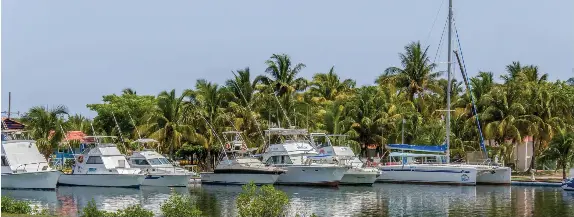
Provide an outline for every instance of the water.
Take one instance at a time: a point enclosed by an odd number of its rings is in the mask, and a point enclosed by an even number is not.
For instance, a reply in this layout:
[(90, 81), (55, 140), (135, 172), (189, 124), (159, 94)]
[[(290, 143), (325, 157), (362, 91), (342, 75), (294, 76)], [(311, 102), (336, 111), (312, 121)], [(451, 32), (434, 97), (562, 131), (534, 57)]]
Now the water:
[[(286, 192), (290, 199), (289, 209), (291, 214), (299, 213), (308, 215), (314, 213), (320, 216), (466, 216), (574, 216), (574, 192), (566, 192), (556, 187), (494, 186), (447, 186), (425, 185), (387, 184), (376, 184), (372, 187), (352, 187), (342, 186), (338, 188), (318, 188), (277, 186), (277, 188)], [(62, 215), (73, 216), (93, 198), (100, 209), (112, 211), (135, 204), (139, 204), (159, 214), (160, 203), (169, 197), (171, 188), (163, 187), (144, 187), (136, 189), (86, 187), (61, 187), (54, 191), (1, 190), (3, 195), (10, 195), (14, 198), (28, 200), (41, 207), (55, 210)], [(235, 199), (241, 191), (241, 186), (222, 186), (198, 185), (187, 188), (172, 188), (177, 192), (190, 195), (196, 199), (198, 206), (208, 216), (236, 216), (236, 210)]]

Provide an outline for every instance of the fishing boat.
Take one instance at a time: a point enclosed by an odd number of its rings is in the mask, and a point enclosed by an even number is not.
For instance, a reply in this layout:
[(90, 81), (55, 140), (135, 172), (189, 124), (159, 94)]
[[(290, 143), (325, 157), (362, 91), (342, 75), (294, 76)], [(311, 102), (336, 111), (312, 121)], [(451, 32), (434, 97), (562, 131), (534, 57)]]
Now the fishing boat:
[[(338, 186), (341, 180), (350, 167), (333, 164), (326, 162), (330, 159), (324, 155), (319, 155), (316, 148), (307, 136), (308, 134), (307, 130), (298, 129), (271, 128), (265, 131), (267, 138), (267, 146), (266, 151), (262, 155), (265, 164), (287, 169), (286, 173), (280, 175), (276, 184), (293, 185), (334, 186)], [(279, 141), (275, 144), (272, 144), (272, 141)]]
[(32, 140), (3, 140), (8, 137), (3, 131), (3, 139), (1, 147), (1, 164), (2, 168), (1, 173), (1, 189), (56, 189), (61, 172), (57, 171), (50, 167), (47, 161), (39, 151), (36, 145), (36, 142)]
[[(377, 168), (371, 167), (366, 165), (356, 156), (351, 148), (347, 146), (334, 146), (331, 137), (339, 143), (344, 144), (345, 142), (346, 135), (328, 135), (324, 133), (310, 133), (311, 141), (313, 141), (318, 149), (319, 154), (331, 156), (329, 162), (352, 167), (344, 174), (344, 175), (340, 182), (341, 185), (373, 185), (379, 176), (379, 172)], [(315, 142), (318, 140), (322, 140), (323, 141)]]
[(70, 186), (88, 186), (111, 187), (131, 187), (138, 188), (143, 182), (145, 177), (143, 171), (138, 168), (132, 168), (123, 154), (122, 155), (114, 143), (100, 143), (99, 140), (107, 137), (102, 136), (91, 136), (85, 138), (93, 138), (97, 142), (91, 148), (87, 149), (85, 153), (77, 155), (71, 174), (62, 174), (59, 179), (58, 184)]
[[(222, 154), (218, 163), (213, 172), (201, 172), (201, 184), (235, 184), (242, 185), (252, 182), (257, 185), (268, 184), (273, 184), (276, 182), (280, 175), (285, 173), (285, 170), (277, 167), (264, 165), (259, 159), (252, 155), (253, 149), (248, 149), (244, 141), (241, 136), (241, 132), (235, 131), (222, 132), (224, 136), (228, 141), (223, 147)], [(231, 140), (227, 138), (232, 137)]]
[[(142, 170), (147, 174), (142, 184), (144, 186), (157, 186), (180, 187), (186, 187), (194, 174), (187, 170), (176, 166), (164, 156), (152, 149), (145, 149), (141, 151), (135, 151), (127, 158), (132, 168), (138, 168)], [(135, 141), (145, 147), (146, 144), (158, 144), (157, 140), (149, 139), (139, 139)]]

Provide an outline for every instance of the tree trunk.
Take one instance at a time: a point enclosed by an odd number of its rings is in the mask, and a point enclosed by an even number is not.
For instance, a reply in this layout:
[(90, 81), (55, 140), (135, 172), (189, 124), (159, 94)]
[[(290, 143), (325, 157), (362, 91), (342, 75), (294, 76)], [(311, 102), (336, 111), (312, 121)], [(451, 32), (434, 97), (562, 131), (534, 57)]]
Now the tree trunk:
[(562, 165), (562, 173), (563, 179), (566, 179), (566, 167), (567, 163), (565, 162), (563, 162)]
[(207, 158), (206, 156), (207, 160), (206, 165), (208, 170), (211, 171), (213, 170), (213, 168), (211, 164), (212, 160), (213, 160), (211, 156), (211, 151), (208, 147), (207, 152)]
[[(536, 138), (533, 138), (532, 150), (532, 154), (531, 161), (529, 168), (527, 171), (529, 173), (533, 171), (531, 170), (535, 170), (536, 153), (538, 152), (536, 152), (537, 146), (535, 145), (536, 143)], [(528, 146), (528, 143), (527, 144)]]

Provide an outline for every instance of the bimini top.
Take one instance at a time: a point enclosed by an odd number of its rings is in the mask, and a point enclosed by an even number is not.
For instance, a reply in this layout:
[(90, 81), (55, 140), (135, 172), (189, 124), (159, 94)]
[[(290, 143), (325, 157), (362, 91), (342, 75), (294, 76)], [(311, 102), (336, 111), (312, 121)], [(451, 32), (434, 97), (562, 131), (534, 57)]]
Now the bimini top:
[(407, 150), (412, 151), (431, 152), (437, 152), (442, 153), (446, 152), (447, 149), (446, 144), (437, 146), (418, 145), (400, 144), (389, 144), (388, 147), (393, 150)]
[(429, 154), (425, 154), (407, 153), (396, 152), (392, 152), (388, 155), (391, 157), (442, 157), (446, 155)]

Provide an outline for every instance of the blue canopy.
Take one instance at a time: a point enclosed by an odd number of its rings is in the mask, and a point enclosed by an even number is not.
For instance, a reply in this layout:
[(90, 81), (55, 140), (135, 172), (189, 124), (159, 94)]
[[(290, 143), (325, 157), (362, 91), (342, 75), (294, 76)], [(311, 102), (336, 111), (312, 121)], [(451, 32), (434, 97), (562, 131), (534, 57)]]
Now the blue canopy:
[(400, 144), (388, 144), (390, 145), (386, 145), (391, 149), (396, 150), (407, 150), (412, 151), (431, 152), (438, 152), (445, 153), (447, 149), (446, 144), (437, 146), (418, 145)]
[(329, 157), (332, 155), (324, 154), (320, 154), (318, 155), (309, 156), (306, 158), (313, 159), (319, 159)]

